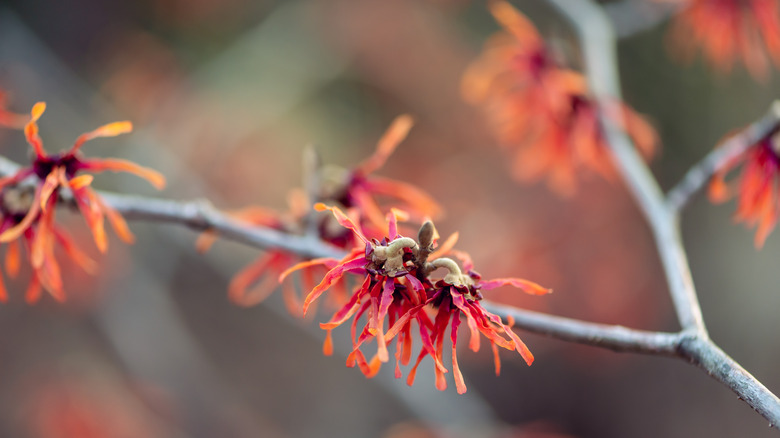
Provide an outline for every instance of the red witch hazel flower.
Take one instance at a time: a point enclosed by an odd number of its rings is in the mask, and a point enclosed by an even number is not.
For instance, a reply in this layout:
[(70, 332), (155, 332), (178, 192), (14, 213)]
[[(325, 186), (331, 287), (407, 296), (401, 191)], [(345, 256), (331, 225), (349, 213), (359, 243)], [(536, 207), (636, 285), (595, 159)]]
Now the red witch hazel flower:
[[(368, 238), (362, 234), (357, 224), (338, 208), (317, 204), (314, 208), (330, 210), (339, 223), (353, 232), (365, 245), (357, 247), (335, 265), (305, 299), (304, 311), (335, 283), (348, 274), (359, 275), (363, 280), (346, 304), (334, 314), (330, 321), (320, 326), (327, 331), (325, 349), (326, 355), (332, 352), (331, 330), (352, 318), (351, 328), (353, 348), (347, 359), (347, 366), (358, 366), (367, 377), (373, 377), (383, 363), (389, 361), (389, 346), (396, 340), (395, 369), (396, 378), (402, 377), (401, 366), (410, 364), (412, 349), (413, 325), (416, 321), (422, 347), (415, 364), (408, 375), (407, 384), (413, 384), (418, 366), (427, 355), (433, 358), (437, 389), (444, 390), (447, 386), (445, 374), (449, 371), (444, 364), (443, 351), (448, 325), (450, 329), (453, 373), (458, 393), (464, 393), (466, 388), (457, 360), (456, 345), (461, 316), (465, 316), (471, 335), (470, 348), (476, 352), (479, 348), (480, 333), (487, 337), (494, 349), (497, 375), (500, 369), (497, 347), (518, 351), (529, 366), (533, 361), (533, 355), (515, 333), (495, 315), (485, 310), (479, 303), (482, 298), (481, 291), (490, 290), (502, 285), (512, 285), (532, 295), (543, 295), (551, 291), (530, 281), (511, 278), (483, 281), (473, 269), (470, 261), (464, 254), (466, 275), (453, 259), (438, 256), (451, 250), (454, 240), (450, 239), (435, 252), (436, 233), (432, 222), (426, 221), (420, 229), (417, 240), (398, 234), (397, 212), (391, 212), (387, 217), (387, 236), (380, 241)], [(361, 349), (371, 339), (376, 339), (377, 353), (368, 361)], [(444, 278), (435, 282), (431, 278), (431, 273), (441, 267), (448, 271)], [(357, 327), (363, 315), (366, 315), (364, 328), (358, 333)], [(385, 318), (389, 328), (385, 331)]]
[(766, 79), (768, 67), (768, 58), (772, 59), (776, 65), (780, 67), (780, 0), (661, 0), (667, 2), (681, 3), (683, 5), (674, 22), (670, 35), (676, 49), (681, 49), (683, 54), (690, 58), (699, 46), (704, 55), (717, 68), (722, 71), (729, 71), (736, 60), (740, 59), (755, 78)]
[[(776, 225), (780, 206), (778, 202), (778, 181), (780, 181), (780, 140), (777, 130), (749, 148), (746, 152), (726, 163), (717, 171), (710, 182), (708, 194), (711, 200), (718, 203), (726, 201), (736, 193), (738, 197), (735, 221), (743, 222), (750, 227), (757, 226), (755, 238), (755, 247), (760, 248)], [(739, 164), (743, 164), (741, 174), (736, 181), (730, 183), (725, 180), (727, 174)]]
[[(333, 167), (316, 168), (316, 157), (310, 157), (311, 169), (305, 169), (311, 180), (317, 183), (316, 187), (309, 187), (309, 196), (301, 190), (293, 191), (290, 197), (290, 212), (282, 214), (260, 207), (247, 208), (230, 214), (241, 221), (294, 234), (313, 233), (321, 240), (343, 249), (353, 248), (358, 240), (353, 233), (335, 224), (330, 216), (315, 216), (310, 203), (323, 201), (340, 205), (356, 216), (355, 222), (359, 224), (361, 233), (371, 237), (381, 237), (384, 231), (384, 215), (389, 210), (378, 199), (389, 199), (399, 205), (414, 218), (420, 219), (438, 216), (441, 209), (431, 196), (411, 184), (377, 176), (372, 174), (383, 165), (398, 145), (405, 139), (413, 124), (412, 118), (406, 114), (396, 118), (380, 140), (373, 155), (351, 170)], [(336, 263), (329, 259), (317, 259), (296, 264), (301, 259), (282, 250), (270, 250), (238, 273), (229, 284), (228, 297), (237, 304), (249, 306), (262, 302), (276, 287), (278, 278), (287, 276), (292, 266), (294, 270), (324, 266), (331, 269)], [(291, 284), (282, 282), (283, 298), (291, 314), (300, 314), (301, 302)], [(311, 290), (314, 286), (312, 269), (303, 269), (300, 274), (304, 288)], [(214, 239), (215, 235), (204, 233), (198, 243), (199, 250), (206, 251)], [(346, 296), (345, 286), (340, 281), (337, 286), (343, 291), (342, 298)]]
[[(489, 41), (483, 54), (464, 74), (462, 92), (466, 100), (485, 107), (502, 145), (515, 150), (514, 175), (519, 181), (536, 181), (547, 175), (548, 184), (559, 194), (570, 195), (576, 190), (576, 173), (584, 168), (598, 173), (609, 179), (614, 173), (610, 155), (597, 115), (596, 104), (589, 95), (585, 79), (581, 74), (561, 66), (558, 56), (548, 49), (536, 28), (525, 16), (504, 1), (489, 2), (491, 12), (505, 30)], [(611, 102), (605, 109), (612, 120), (629, 135), (641, 153), (648, 159), (653, 155), (658, 141), (655, 131), (645, 119), (621, 102)]]
[[(101, 137), (110, 137), (131, 131), (132, 125), (128, 122), (115, 122), (81, 135), (69, 150), (56, 154), (47, 154), (38, 133), (37, 121), (45, 110), (45, 103), (36, 103), (32, 110), (32, 117), (24, 128), (26, 138), (35, 153), (31, 166), (23, 168), (13, 175), (0, 179), (2, 221), (0, 225), (0, 243), (9, 243), (6, 255), (6, 270), (12, 278), (18, 271), (20, 263), (20, 241), (25, 244), (33, 275), (26, 294), (26, 300), (31, 303), (40, 299), (41, 286), (59, 301), (65, 300), (59, 264), (54, 255), (55, 242), (62, 246), (67, 255), (87, 272), (95, 271), (95, 263), (73, 244), (67, 233), (54, 223), (55, 209), (60, 192), (63, 188), (69, 191), (91, 230), (98, 249), (103, 252), (108, 248), (104, 225), (106, 217), (120, 239), (131, 244), (134, 238), (122, 216), (103, 201), (90, 187), (93, 175), (76, 175), (82, 171), (98, 172), (107, 171), (123, 171), (133, 173), (147, 180), (159, 189), (165, 185), (165, 178), (155, 171), (122, 159), (86, 159), (78, 151), (86, 141)], [(5, 288), (0, 286), (0, 299), (7, 299)], [(33, 187), (25, 184), (28, 177), (37, 181)]]

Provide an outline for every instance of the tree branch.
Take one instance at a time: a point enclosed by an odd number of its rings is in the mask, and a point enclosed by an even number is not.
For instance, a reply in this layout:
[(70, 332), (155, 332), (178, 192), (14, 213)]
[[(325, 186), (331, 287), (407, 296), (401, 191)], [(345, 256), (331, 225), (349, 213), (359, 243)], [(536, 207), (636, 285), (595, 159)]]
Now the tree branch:
[(527, 331), (566, 341), (604, 348), (619, 352), (628, 352), (668, 356), (677, 356), (677, 348), (682, 338), (682, 334), (674, 333), (654, 332), (627, 328), (622, 326), (601, 324), (588, 322), (521, 309), (511, 306), (493, 303), (483, 300), (481, 303), (484, 308), (504, 318), (510, 317), (514, 319), (515, 326)]
[(678, 183), (668, 192), (666, 202), (668, 211), (680, 212), (690, 201), (692, 196), (703, 187), (714, 173), (729, 161), (745, 152), (748, 148), (770, 135), (780, 127), (780, 100), (776, 100), (770, 107), (766, 114), (760, 119), (730, 138), (714, 149), (700, 161), (692, 167)]
[(706, 329), (688, 265), (687, 257), (678, 231), (676, 215), (666, 207), (662, 191), (649, 169), (637, 152), (628, 136), (619, 128), (620, 124), (614, 120), (615, 116), (605, 117), (604, 107), (621, 100), (620, 85), (617, 63), (615, 35), (608, 19), (601, 8), (590, 0), (548, 0), (567, 18), (579, 34), (590, 90), (597, 103), (602, 109), (600, 118), (607, 141), (611, 147), (616, 165), (651, 228), (668, 281), (670, 294), (682, 329), (698, 332), (707, 337)]
[(675, 12), (681, 7), (681, 3), (663, 2), (656, 2), (644, 0), (623, 0), (621, 1), (607, 4), (603, 6), (611, 20), (618, 38), (627, 38), (642, 32), (647, 31), (659, 25)]
[[(678, 227), (678, 209), (673, 209), (663, 195), (657, 182), (632, 145), (630, 140), (602, 110), (600, 119), (617, 166), (652, 230), (669, 285), (669, 290), (681, 325), (684, 342), (680, 344), (679, 355), (686, 358), (729, 387), (754, 409), (770, 421), (773, 426), (780, 427), (780, 400), (770, 391), (718, 348), (708, 337)], [(579, 33), (589, 84), (593, 95), (601, 107), (620, 100), (620, 86), (617, 64), (615, 34), (602, 8), (591, 0), (549, 0)]]

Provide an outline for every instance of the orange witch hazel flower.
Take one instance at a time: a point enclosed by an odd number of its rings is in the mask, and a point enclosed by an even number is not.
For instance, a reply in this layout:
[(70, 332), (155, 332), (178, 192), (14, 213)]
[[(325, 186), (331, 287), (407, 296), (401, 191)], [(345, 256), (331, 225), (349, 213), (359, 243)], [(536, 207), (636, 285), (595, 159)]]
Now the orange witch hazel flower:
[[(576, 173), (583, 168), (596, 172), (609, 179), (614, 173), (611, 157), (597, 114), (598, 108), (589, 94), (585, 78), (579, 73), (561, 66), (558, 56), (549, 49), (533, 24), (521, 13), (504, 1), (489, 2), (491, 12), (505, 30), (489, 41), (482, 56), (468, 68), (463, 78), (462, 89), (465, 100), (485, 107), (501, 143), (515, 152), (513, 174), (519, 181), (536, 181), (546, 176), (550, 186), (558, 193), (568, 195), (576, 191)], [(648, 159), (654, 154), (658, 141), (655, 131), (645, 119), (621, 102), (604, 103), (606, 114), (629, 135), (641, 153)]]
[[(132, 125), (128, 122), (115, 122), (79, 136), (72, 147), (68, 150), (57, 154), (46, 153), (39, 135), (37, 121), (45, 111), (46, 103), (38, 102), (32, 109), (31, 118), (24, 128), (26, 138), (35, 153), (31, 166), (23, 168), (13, 175), (0, 179), (2, 221), (0, 225), (0, 243), (9, 243), (6, 255), (6, 271), (12, 277), (16, 276), (20, 263), (20, 242), (24, 242), (33, 274), (25, 299), (32, 304), (40, 298), (41, 286), (59, 301), (65, 300), (59, 264), (54, 255), (54, 243), (58, 243), (70, 258), (86, 271), (94, 272), (96, 263), (88, 257), (71, 241), (66, 232), (55, 224), (54, 217), (58, 195), (61, 189), (68, 189), (92, 232), (97, 247), (103, 253), (107, 248), (107, 240), (103, 223), (106, 217), (119, 237), (130, 244), (134, 238), (122, 216), (103, 201), (91, 188), (92, 175), (76, 175), (82, 171), (98, 172), (107, 171), (124, 171), (133, 173), (146, 179), (159, 189), (165, 185), (165, 178), (155, 171), (122, 159), (86, 159), (78, 151), (86, 141), (101, 137), (110, 137), (131, 131)], [(34, 188), (23, 183), (29, 177), (37, 180)], [(0, 283), (0, 300), (8, 299), (5, 289)]]
[[(778, 202), (778, 181), (780, 181), (780, 139), (776, 131), (751, 147), (744, 153), (722, 166), (714, 175), (710, 183), (708, 194), (710, 199), (714, 202), (724, 202), (735, 194), (738, 196), (737, 209), (735, 216), (735, 221), (744, 222), (748, 227), (757, 226), (755, 238), (755, 246), (760, 249), (777, 223), (780, 206)], [(728, 173), (740, 164), (743, 164), (741, 174), (736, 181), (730, 183), (725, 180)]]
[[(378, 198), (391, 200), (402, 208), (412, 217), (420, 219), (439, 216), (441, 209), (431, 196), (411, 184), (374, 175), (375, 171), (381, 168), (398, 145), (405, 139), (413, 125), (413, 119), (408, 115), (401, 115), (395, 119), (379, 141), (375, 153), (352, 170), (332, 167), (305, 169), (314, 174), (311, 179), (319, 183), (308, 196), (301, 190), (291, 191), (289, 213), (282, 214), (260, 207), (253, 207), (230, 213), (234, 218), (251, 224), (297, 234), (309, 231), (312, 220), (316, 237), (337, 247), (345, 249), (352, 248), (357, 240), (353, 233), (333, 223), (332, 218), (325, 216), (314, 216), (311, 210), (311, 202), (322, 201), (339, 204), (355, 215), (361, 233), (371, 237), (382, 237), (384, 225), (384, 215), (389, 210)], [(310, 289), (314, 287), (312, 268), (320, 266), (331, 268), (335, 263), (322, 259), (298, 263), (300, 258), (281, 250), (270, 250), (238, 273), (231, 282), (228, 289), (229, 298), (235, 303), (247, 306), (261, 302), (277, 287), (277, 278), (287, 276), (286, 272), (292, 267), (296, 270), (306, 267), (300, 274), (304, 288)], [(300, 314), (301, 302), (291, 284), (282, 282), (283, 297), (290, 314)], [(198, 246), (201, 251), (206, 251), (216, 236), (207, 233), (201, 236)]]
[(7, 94), (0, 89), (0, 126), (11, 128), (21, 128), (28, 122), (28, 117), (24, 115), (11, 112), (6, 109), (7, 105)]
[[(444, 391), (447, 386), (445, 375), (448, 371), (444, 363), (443, 352), (448, 326), (452, 352), (452, 368), (458, 393), (465, 393), (466, 386), (458, 364), (456, 350), (458, 332), (462, 315), (466, 319), (471, 335), (470, 348), (476, 352), (480, 347), (480, 333), (487, 338), (493, 347), (497, 374), (501, 371), (497, 347), (518, 351), (529, 366), (533, 361), (533, 355), (510, 327), (480, 305), (482, 292), (504, 285), (511, 285), (533, 295), (548, 294), (549, 290), (527, 280), (512, 278), (483, 281), (466, 256), (462, 269), (453, 259), (439, 256), (450, 251), (455, 239), (449, 239), (439, 250), (434, 250), (437, 236), (432, 222), (428, 221), (421, 226), (417, 240), (398, 234), (397, 211), (387, 215), (387, 234), (382, 240), (370, 239), (361, 233), (359, 226), (338, 208), (317, 204), (314, 208), (330, 210), (340, 224), (354, 233), (363, 242), (340, 261), (331, 260), (335, 265), (305, 299), (304, 311), (335, 283), (349, 273), (364, 278), (346, 304), (334, 314), (329, 322), (320, 324), (327, 332), (325, 348), (326, 355), (332, 352), (331, 330), (352, 318), (351, 328), (353, 348), (347, 359), (347, 366), (358, 366), (366, 377), (373, 377), (384, 362), (390, 361), (389, 347), (395, 339), (396, 344), (395, 363), (395, 377), (402, 377), (401, 366), (410, 364), (412, 349), (412, 332), (415, 321), (422, 345), (415, 364), (408, 374), (407, 384), (413, 384), (418, 366), (427, 355), (433, 357), (437, 388)], [(371, 360), (367, 360), (361, 349), (369, 340), (376, 340), (377, 350)], [(448, 271), (444, 278), (434, 282), (430, 274), (442, 267)], [(358, 334), (357, 326), (365, 314), (365, 324)], [(385, 318), (389, 324), (385, 331)]]
[(720, 70), (729, 72), (734, 62), (740, 60), (755, 78), (766, 79), (770, 57), (776, 65), (780, 67), (780, 1), (776, 0), (657, 0), (683, 4), (674, 21), (670, 36), (676, 50), (680, 49), (685, 56), (690, 57), (698, 46), (713, 65)]

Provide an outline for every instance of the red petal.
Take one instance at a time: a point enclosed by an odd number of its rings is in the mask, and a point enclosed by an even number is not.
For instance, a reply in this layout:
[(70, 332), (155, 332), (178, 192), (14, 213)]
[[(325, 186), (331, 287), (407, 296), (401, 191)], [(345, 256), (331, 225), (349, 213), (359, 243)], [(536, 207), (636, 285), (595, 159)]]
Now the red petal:
[(455, 381), (458, 394), (464, 394), (467, 390), (464, 379), (458, 364), (456, 348), (457, 342), (457, 332), (460, 321), (459, 314), (455, 313), (453, 315), (451, 327), (452, 356), (453, 372), (453, 376)]
[(478, 283), (481, 290), (485, 291), (494, 289), (501, 286), (508, 285), (518, 288), (531, 295), (544, 295), (552, 292), (552, 290), (543, 287), (533, 282), (527, 280), (516, 278), (501, 278), (488, 281), (483, 281)]
[(306, 314), (310, 304), (342, 277), (345, 273), (356, 270), (363, 270), (367, 261), (363, 255), (358, 255), (357, 258), (342, 262), (327, 273), (323, 279), (306, 297), (304, 303), (304, 315)]
[(326, 330), (326, 337), (323, 346), (323, 354), (326, 356), (331, 356), (333, 353), (333, 344), (331, 330), (329, 329), (330, 330)]

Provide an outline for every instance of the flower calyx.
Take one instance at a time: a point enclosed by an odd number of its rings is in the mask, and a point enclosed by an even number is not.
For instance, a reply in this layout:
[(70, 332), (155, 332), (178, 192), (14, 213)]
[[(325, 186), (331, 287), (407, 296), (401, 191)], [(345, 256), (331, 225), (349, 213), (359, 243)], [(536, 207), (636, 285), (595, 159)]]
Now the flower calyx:
[[(376, 271), (381, 271), (386, 275), (390, 277), (396, 277), (407, 274), (414, 264), (407, 255), (412, 256), (418, 248), (418, 244), (414, 239), (406, 237), (400, 237), (384, 245), (378, 243), (372, 244), (368, 255), (371, 261), (376, 267)], [(412, 265), (407, 268), (407, 264)]]

